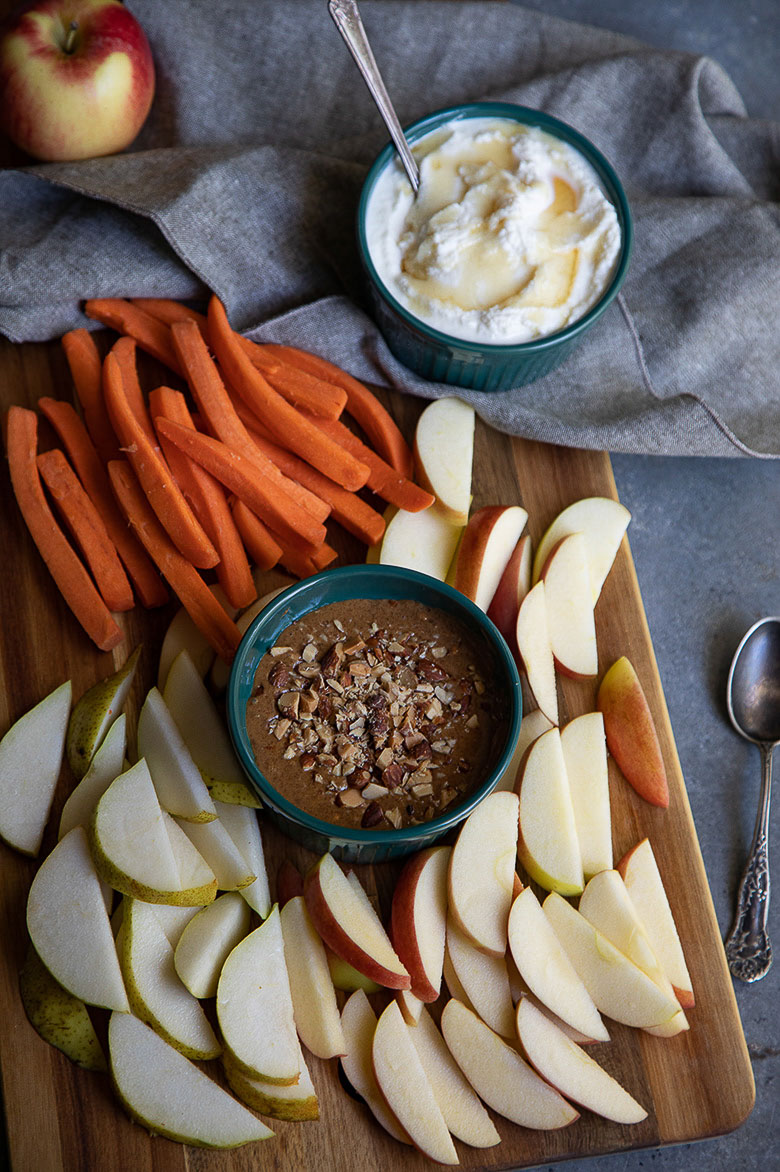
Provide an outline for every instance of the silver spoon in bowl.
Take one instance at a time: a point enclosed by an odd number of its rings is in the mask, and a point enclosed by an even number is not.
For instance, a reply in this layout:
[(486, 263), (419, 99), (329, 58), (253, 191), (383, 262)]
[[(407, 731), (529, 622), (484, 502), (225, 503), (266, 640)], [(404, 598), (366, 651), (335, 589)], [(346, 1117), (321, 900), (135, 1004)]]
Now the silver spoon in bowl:
[(400, 157), (413, 190), (416, 195), (420, 182), (420, 172), (395, 112), (377, 65), (362, 23), (356, 0), (328, 0), (328, 10), (348, 48), (378, 108)]
[(725, 951), (731, 972), (739, 979), (748, 982), (759, 980), (768, 972), (772, 962), (772, 949), (766, 927), (770, 898), (768, 843), (773, 750), (780, 741), (780, 617), (767, 617), (754, 624), (746, 633), (735, 652), (727, 683), (727, 710), (736, 731), (759, 747), (762, 759), (762, 778), (759, 807), (750, 854), (739, 887), (735, 920), (725, 943)]

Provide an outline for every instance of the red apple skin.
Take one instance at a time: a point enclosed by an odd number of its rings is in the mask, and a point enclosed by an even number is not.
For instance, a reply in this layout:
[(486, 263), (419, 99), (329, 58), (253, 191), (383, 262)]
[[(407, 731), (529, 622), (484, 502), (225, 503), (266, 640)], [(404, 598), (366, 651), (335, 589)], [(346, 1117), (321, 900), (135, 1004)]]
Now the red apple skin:
[(508, 506), (485, 506), (472, 515), (464, 531), (457, 554), (455, 578), (455, 588), (472, 600), (476, 598), (484, 552), (493, 527)]
[[(70, 161), (120, 152), (135, 139), (148, 115), (155, 91), (155, 75), (150, 47), (141, 26), (119, 0), (33, 0), (19, 8), (4, 26), (0, 46), (0, 127), (15, 144), (34, 157), (46, 161)], [(65, 52), (66, 37), (72, 21), (76, 23), (71, 51)]]
[(656, 730), (646, 697), (633, 666), (625, 656), (615, 662), (602, 679), (597, 696), (597, 708), (603, 715), (608, 749), (627, 781), (642, 798), (652, 804), (664, 808), (669, 806), (669, 790), (663, 758)]
[(411, 980), (411, 992), (426, 1004), (436, 1001), (440, 993), (440, 988), (433, 985), (424, 969), (420, 952), (415, 914), (415, 900), (418, 881), (429, 859), (438, 852), (451, 849), (447, 847), (431, 847), (418, 852), (407, 861), (397, 881), (394, 891), (391, 909), (391, 938), (397, 954), (409, 973)]
[(522, 568), (526, 550), (530, 545), (530, 536), (526, 533), (519, 540), (504, 571), (487, 612), (488, 616), (499, 630), (517, 659), (515, 634), (518, 611), (526, 585), (521, 580)]
[(400, 974), (386, 968), (360, 948), (336, 919), (326, 899), (319, 881), (319, 861), (309, 870), (304, 879), (304, 898), (314, 926), (324, 943), (338, 956), (353, 966), (356, 970), (385, 988), (396, 989), (411, 989), (411, 980), (408, 974)]

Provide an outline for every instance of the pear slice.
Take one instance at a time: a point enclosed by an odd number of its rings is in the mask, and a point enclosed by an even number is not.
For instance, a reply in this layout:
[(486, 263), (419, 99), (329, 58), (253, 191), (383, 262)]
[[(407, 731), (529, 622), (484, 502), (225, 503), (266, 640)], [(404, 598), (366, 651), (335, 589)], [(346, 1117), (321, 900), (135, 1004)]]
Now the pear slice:
[(20, 994), (28, 1019), (40, 1037), (63, 1052), (72, 1061), (87, 1070), (107, 1071), (107, 1063), (84, 1002), (66, 991), (54, 978), (31, 946), (20, 974)]
[(457, 1000), (452, 999), (445, 1005), (441, 1020), (441, 1029), (449, 1050), (476, 1093), (488, 1107), (519, 1125), (538, 1130), (556, 1129), (567, 1126), (578, 1118), (578, 1112), (552, 1087), (540, 1078), (512, 1047), (487, 1026), (479, 1017)]
[(215, 657), (214, 649), (195, 624), (187, 611), (182, 607), (173, 617), (163, 637), (158, 667), (157, 686), (162, 693), (165, 686), (170, 668), (175, 659), (181, 651), (186, 650), (200, 676), (204, 678), (212, 665)]
[(514, 1008), (511, 995), (507, 966), (504, 958), (485, 954), (474, 946), (471, 940), (462, 933), (451, 913), (447, 921), (447, 951), (456, 975), (475, 1011), (497, 1033), (505, 1037), (514, 1037)]
[(482, 1148), (498, 1145), (501, 1138), (481, 1102), (455, 1061), (428, 1011), (423, 1007), (416, 1027), (408, 1032), (431, 1086), (448, 1128), (455, 1137), (472, 1146)]
[(509, 943), (513, 960), (522, 979), (539, 1000), (572, 1028), (589, 1038), (600, 1041), (609, 1041), (609, 1035), (591, 997), (564, 950), (532, 889), (528, 886), (515, 899), (509, 917)]
[(280, 913), (284, 945), (285, 960), (289, 976), (296, 1029), (305, 1046), (318, 1057), (325, 1059), (344, 1054), (346, 1047), (334, 988), (323, 943), (313, 925), (302, 896), (295, 896), (286, 902)]
[(503, 957), (507, 947), (507, 923), (512, 900), (518, 832), (519, 799), (514, 792), (498, 791), (485, 797), (462, 825), (450, 857), (448, 876), (449, 909), (460, 929), (469, 937), (474, 945), (492, 956)]
[(316, 1092), (299, 1043), (300, 1078), (297, 1084), (286, 1086), (274, 1085), (251, 1078), (242, 1072), (227, 1053), (223, 1057), (223, 1064), (228, 1083), (235, 1094), (253, 1109), (274, 1118), (292, 1121), (315, 1120), (319, 1118), (319, 1106)]
[(240, 894), (250, 907), (263, 919), (267, 918), (271, 907), (271, 900), (261, 835), (256, 810), (250, 807), (215, 801), (215, 806), (221, 823), (238, 849), (250, 872), (256, 876), (254, 882), (240, 888)]
[(66, 750), (68, 762), (75, 777), (80, 780), (86, 773), (93, 756), (127, 699), (138, 665), (141, 649), (140, 644), (119, 670), (111, 676), (95, 684), (84, 693), (73, 708), (66, 734)]
[(175, 970), (173, 949), (151, 904), (126, 898), (123, 922), (122, 964), (131, 1010), (139, 1019), (147, 1023), (167, 1042), (190, 1059), (209, 1059), (221, 1054), (221, 1047), (199, 1002), (183, 984)]
[(219, 819), (205, 823), (195, 823), (177, 820), (177, 824), (216, 875), (218, 888), (223, 891), (237, 890), (253, 883), (257, 877), (250, 869), (238, 848)]
[[(212, 869), (171, 815), (163, 810), (163, 821), (170, 843), (179, 876), (180, 889), (164, 901), (187, 906), (203, 906), (212, 902), (216, 897), (218, 886), (216, 878)], [(161, 897), (159, 903), (163, 902)]]
[(162, 807), (174, 816), (197, 823), (211, 821), (217, 817), (212, 798), (177, 726), (157, 688), (151, 688), (139, 714), (137, 730), (137, 743), (138, 757), (145, 757)]
[(101, 888), (83, 828), (75, 827), (57, 845), (41, 865), (31, 884), (27, 905), (27, 926), (33, 946), (50, 973), (69, 993), (89, 1004), (129, 1012), (129, 1006), (110, 923)]
[(185, 928), (190, 921), (202, 908), (198, 906), (188, 906), (160, 904), (153, 904), (152, 906), (171, 945), (175, 949)]
[(276, 904), (267, 920), (234, 948), (223, 966), (218, 985), (216, 1003), (217, 1015), (224, 1042), (238, 1068), (250, 1077), (277, 1085), (292, 1085), (298, 1082), (300, 1074), (297, 1039), (290, 986), (284, 955), (284, 947), (279, 910)]
[(128, 1113), (151, 1132), (180, 1142), (207, 1148), (232, 1148), (273, 1136), (272, 1131), (173, 1047), (137, 1018), (114, 1013), (110, 1019), (108, 1032), (111, 1075), (117, 1096)]
[(436, 1100), (432, 1087), (409, 1035), (409, 1029), (403, 1020), (398, 1004), (393, 1000), (382, 1013), (377, 1023), (372, 1045), (372, 1059), (376, 1080), (383, 1096), (418, 1150), (431, 1159), (443, 1164), (458, 1164), (459, 1160), (442, 1112)]
[(636, 1124), (647, 1118), (647, 1112), (632, 1096), (579, 1046), (568, 1037), (527, 999), (523, 997), (517, 1006), (517, 1033), (526, 1056), (532, 1065), (544, 1079), (569, 1099), (603, 1117), (622, 1124)]
[(356, 989), (343, 1006), (341, 1018), (347, 1050), (340, 1060), (344, 1075), (357, 1094), (362, 1098), (377, 1121), (392, 1137), (405, 1144), (411, 1144), (410, 1138), (388, 1106), (379, 1088), (374, 1071), (372, 1057), (372, 1047), (377, 1021), (375, 1013), (364, 990)]
[(93, 758), (85, 775), (72, 791), (62, 809), (58, 836), (61, 838), (76, 825), (88, 827), (96, 805), (109, 785), (124, 770), (127, 745), (127, 717), (123, 712), (111, 726)]
[(181, 651), (170, 667), (163, 694), (164, 700), (213, 798), (230, 803), (259, 807), (260, 801), (249, 787), (235, 754), (224, 722), (190, 657), (186, 651)]
[(179, 978), (195, 998), (208, 998), (216, 995), (219, 977), (223, 964), (232, 950), (250, 931), (251, 911), (245, 901), (236, 892), (225, 892), (212, 903), (201, 909), (185, 926), (175, 947), (174, 964)]
[(617, 1022), (641, 1028), (666, 1025), (681, 1010), (677, 999), (662, 989), (561, 896), (552, 892), (543, 903), (543, 910), (572, 964), (599, 1010)]
[(66, 681), (21, 717), (9, 728), (0, 742), (0, 837), (17, 850), (32, 856), (38, 856), (61, 767), (72, 694), (71, 682)]

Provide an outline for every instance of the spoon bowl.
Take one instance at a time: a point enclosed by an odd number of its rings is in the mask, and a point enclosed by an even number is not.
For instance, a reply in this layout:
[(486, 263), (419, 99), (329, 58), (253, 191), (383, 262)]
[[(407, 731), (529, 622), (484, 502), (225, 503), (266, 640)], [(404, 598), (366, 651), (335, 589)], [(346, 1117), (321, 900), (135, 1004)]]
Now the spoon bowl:
[(751, 849), (739, 888), (735, 922), (724, 944), (731, 972), (739, 979), (750, 982), (760, 979), (768, 972), (772, 962), (772, 948), (766, 928), (770, 896), (768, 837), (773, 752), (780, 739), (780, 617), (767, 617), (754, 624), (745, 634), (734, 655), (727, 683), (727, 708), (731, 722), (739, 734), (759, 747), (762, 759), (762, 780), (759, 807)]

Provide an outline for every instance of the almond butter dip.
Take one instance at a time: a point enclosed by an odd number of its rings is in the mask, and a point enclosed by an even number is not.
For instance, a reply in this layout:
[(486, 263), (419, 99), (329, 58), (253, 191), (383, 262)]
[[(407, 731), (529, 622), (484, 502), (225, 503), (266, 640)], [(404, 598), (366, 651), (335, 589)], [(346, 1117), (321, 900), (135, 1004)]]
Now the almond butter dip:
[(414, 601), (352, 600), (326, 605), (291, 624), (259, 663), (247, 711), (247, 730), (258, 765), (270, 783), (295, 806), (326, 822), (381, 830), (423, 823), (457, 804), (484, 778), (501, 751), (506, 722), (506, 701), (492, 693), (479, 668), (484, 655), (460, 621), (444, 612)]
[(615, 209), (602, 192), (595, 171), (576, 149), (553, 135), (508, 119), (475, 118), (455, 120), (424, 137), (413, 146), (422, 176), (416, 200), (398, 161), (389, 164), (377, 181), (368, 206), (366, 228), (369, 251), (379, 276), (391, 294), (413, 315), (450, 336), (484, 343), (517, 344), (554, 333), (581, 318), (603, 295), (615, 270), (622, 237)]

